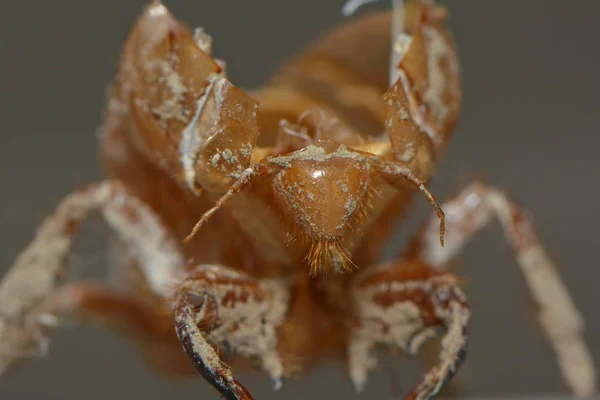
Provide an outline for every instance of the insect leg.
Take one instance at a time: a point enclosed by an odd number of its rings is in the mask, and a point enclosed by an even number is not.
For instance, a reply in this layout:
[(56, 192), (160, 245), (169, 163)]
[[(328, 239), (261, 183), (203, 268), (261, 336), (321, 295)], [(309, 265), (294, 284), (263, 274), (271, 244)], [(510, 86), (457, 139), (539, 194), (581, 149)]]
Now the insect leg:
[(219, 265), (203, 265), (196, 268), (178, 288), (174, 300), (174, 314), (176, 331), (184, 350), (195, 367), (210, 384), (229, 400), (249, 400), (253, 398), (249, 393), (233, 376), (231, 368), (222, 362), (213, 345), (233, 350), (237, 355), (255, 362), (270, 375), (276, 389), (281, 387), (284, 374), (283, 366), (277, 351), (277, 329), (283, 321), (287, 309), (288, 299), (287, 289), (283, 283), (276, 281), (259, 281), (248, 275)]
[(445, 247), (440, 247), (436, 240), (436, 219), (433, 215), (427, 222), (408, 250), (408, 257), (416, 257), (430, 263), (435, 269), (442, 270), (463, 248), (469, 239), (480, 229), (492, 221), (494, 217), (499, 221), (514, 252), (519, 266), (524, 275), (533, 299), (536, 303), (539, 320), (547, 339), (557, 354), (559, 366), (566, 382), (578, 396), (587, 396), (596, 392), (596, 372), (591, 355), (581, 335), (584, 323), (581, 316), (561, 278), (555, 265), (541, 243), (525, 213), (502, 192), (477, 181), (468, 186), (455, 197), (442, 205), (447, 217), (447, 230)]
[(112, 87), (105, 130), (109, 134), (116, 129), (124, 129), (133, 146), (144, 154), (153, 164), (172, 176), (198, 196), (205, 192), (223, 194), (235, 180), (234, 176), (248, 167), (259, 132), (258, 119), (258, 102), (230, 82), (226, 77), (224, 63), (211, 57), (212, 38), (199, 28), (194, 35), (169, 12), (163, 4), (157, 1), (150, 3), (139, 17), (124, 46), (116, 79)]
[(139, 263), (143, 274), (153, 292), (160, 296), (169, 296), (173, 287), (184, 278), (184, 265), (177, 243), (165, 229), (150, 208), (131, 195), (120, 183), (113, 181), (104, 181), (84, 188), (66, 197), (51, 216), (43, 222), (29, 246), (17, 258), (14, 264), (0, 284), (0, 373), (19, 359), (27, 356), (31, 350), (39, 347), (35, 336), (28, 329), (35, 330), (40, 321), (36, 310), (58, 291), (60, 278), (64, 271), (64, 261), (78, 227), (83, 220), (91, 211), (99, 209), (110, 227), (135, 256), (145, 262)]
[(447, 12), (441, 7), (435, 6), (434, 2), (424, 1), (413, 2), (403, 7), (401, 3), (396, 1), (394, 10), (393, 39), (392, 52), (391, 87), (383, 96), (386, 130), (391, 144), (393, 157), (407, 164), (418, 178), (428, 180), (433, 172), (436, 160), (441, 153), (453, 131), (459, 115), (461, 95), (459, 69), (456, 49), (446, 22)]
[(352, 288), (352, 296), (355, 322), (352, 330), (349, 348), (349, 360), (350, 376), (357, 390), (362, 390), (366, 381), (368, 371), (376, 366), (376, 360), (373, 351), (376, 345), (381, 344), (398, 348), (412, 355), (416, 353), (421, 344), (433, 337), (443, 333), (442, 347), (438, 361), (404, 399), (433, 399), (456, 372), (464, 359), (468, 340), (467, 329), (471, 314), (464, 295), (459, 287), (459, 280), (451, 274), (437, 271), (420, 261), (412, 261), (377, 266), (357, 276)]

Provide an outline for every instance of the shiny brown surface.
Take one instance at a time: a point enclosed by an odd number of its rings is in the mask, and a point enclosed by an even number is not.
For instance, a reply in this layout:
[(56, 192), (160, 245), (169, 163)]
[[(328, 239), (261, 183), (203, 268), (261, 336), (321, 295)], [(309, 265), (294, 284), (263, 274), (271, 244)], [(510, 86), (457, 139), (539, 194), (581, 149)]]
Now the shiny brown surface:
[[(346, 158), (333, 158), (329, 161), (311, 160), (294, 160), (284, 172), (244, 191), (241, 198), (216, 214), (183, 249), (194, 264), (219, 263), (260, 276), (297, 274), (299, 282), (288, 323), (282, 329), (281, 344), (291, 354), (302, 354), (305, 363), (332, 351), (341, 354), (346, 344), (344, 328), (345, 312), (340, 304), (346, 304), (348, 272), (366, 268), (376, 261), (393, 222), (402, 211), (413, 189), (405, 184), (399, 194), (380, 179), (374, 180), (368, 166), (362, 161)], [(123, 181), (162, 218), (163, 222), (182, 240), (195, 222), (216, 199), (212, 180), (221, 173), (205, 166), (207, 161), (198, 160), (198, 182), (206, 192), (198, 196), (185, 186), (176, 148), (185, 127), (178, 117), (167, 119), (166, 131), (162, 132), (155, 110), (169, 99), (168, 88), (149, 86), (144, 60), (179, 60), (178, 69), (184, 83), (191, 82), (185, 94), (202, 92), (202, 80), (217, 69), (169, 14), (156, 18), (149, 7), (138, 23), (124, 49), (115, 93), (108, 103), (128, 101), (133, 113), (123, 113), (117, 108), (109, 107), (103, 154), (110, 176)], [(329, 94), (348, 87), (366, 88), (378, 94), (369, 107), (378, 108), (376, 99), (382, 99), (381, 71), (365, 71), (365, 65), (344, 63), (344, 45), (359, 35), (365, 47), (380, 52), (373, 57), (385, 60), (390, 48), (382, 46), (388, 39), (391, 19), (386, 14), (360, 19), (333, 32), (305, 56), (290, 64), (273, 82), (273, 87), (283, 91), (273, 91), (268, 87), (256, 94), (263, 104), (270, 104), (269, 97), (289, 93), (290, 104), (295, 104), (295, 93), (309, 96), (310, 102), (297, 107), (275, 102), (266, 109), (267, 119), (274, 114), (284, 115), (292, 121), (303, 123), (302, 113), (314, 107), (329, 107), (338, 112), (315, 121), (308, 134), (339, 138), (326, 122), (337, 117), (370, 140), (384, 127), (383, 114), (378, 114), (376, 131), (345, 117), (356, 114), (354, 107), (334, 102)], [(393, 112), (388, 112), (392, 148), (398, 153), (398, 140), (417, 149), (430, 148), (429, 139), (414, 123), (405, 133)], [(264, 261), (272, 256), (269, 250), (256, 245), (257, 238), (267, 238), (267, 246), (282, 248), (287, 255), (287, 263)], [(238, 129), (229, 132), (226, 121), (220, 121), (225, 137), (237, 146), (248, 141)], [(406, 56), (407, 61), (427, 58), (426, 48), (419, 38)], [(424, 25), (431, 19), (436, 29), (444, 29), (435, 12), (425, 7), (419, 11)], [(180, 99), (183, 108), (182, 121), (191, 121), (192, 97)], [(427, 87), (427, 77), (418, 76), (421, 67), (411, 66), (408, 71), (415, 71), (414, 83), (423, 89)], [(408, 108), (406, 96), (397, 98), (392, 88), (385, 99)], [(343, 263), (348, 271), (340, 276), (331, 269), (332, 260)], [(318, 79), (318, 86), (308, 92), (302, 76)], [(319, 64), (305, 63), (304, 59), (315, 59), (316, 55), (320, 62), (333, 66), (330, 74)], [(451, 113), (441, 131), (450, 130), (455, 123), (456, 113)], [(319, 276), (308, 281), (304, 276), (318, 265)], [(222, 110), (226, 114), (235, 106), (225, 98)], [(417, 152), (416, 162), (431, 163), (431, 152), (425, 161)], [(237, 120), (242, 130), (253, 122)], [(136, 104), (145, 104), (147, 97), (151, 105), (145, 111)], [(447, 103), (458, 109), (456, 98), (449, 98)], [(336, 153), (337, 145), (332, 145), (325, 152)], [(343, 77), (352, 75), (359, 79), (351, 82)], [(210, 147), (205, 153), (206, 160), (211, 158)], [(201, 60), (197, 66), (187, 60)], [(409, 168), (419, 168), (410, 161)], [(384, 61), (373, 65), (389, 65)], [(349, 141), (350, 146), (362, 143)], [(148, 54), (148, 42), (153, 46)], [(262, 107), (258, 118), (262, 121)], [(155, 93), (164, 93), (157, 99)]]
[[(544, 185), (544, 182), (540, 182), (539, 184), (540, 184), (540, 186), (543, 186)], [(542, 152), (544, 150), (540, 149), (540, 152)], [(540, 189), (539, 190), (541, 191), (541, 190), (544, 190), (540, 187)], [(486, 146), (483, 146), (483, 148), (486, 148)], [(559, 240), (557, 236), (556, 240)], [(530, 175), (530, 174), (525, 174), (525, 175)], [(549, 203), (551, 203), (551, 201), (549, 200)], [(478, 158), (475, 156), (475, 158)], [(469, 136), (470, 138), (471, 136)], [(454, 164), (452, 164), (453, 166)], [(510, 73), (509, 73), (510, 76)], [(461, 137), (462, 137), (462, 134)], [(509, 178), (506, 178), (509, 179)], [(542, 218), (543, 218), (543, 215)], [(525, 137), (525, 136), (524, 137)], [(507, 139), (508, 140), (508, 139)], [(463, 141), (464, 142), (464, 141)], [(463, 143), (464, 144), (464, 143)], [(472, 157), (473, 158), (473, 157)], [(535, 197), (535, 196), (534, 196)], [(559, 235), (560, 236), (560, 235)], [(553, 240), (554, 240), (554, 239)], [(557, 247), (558, 247), (558, 246)]]

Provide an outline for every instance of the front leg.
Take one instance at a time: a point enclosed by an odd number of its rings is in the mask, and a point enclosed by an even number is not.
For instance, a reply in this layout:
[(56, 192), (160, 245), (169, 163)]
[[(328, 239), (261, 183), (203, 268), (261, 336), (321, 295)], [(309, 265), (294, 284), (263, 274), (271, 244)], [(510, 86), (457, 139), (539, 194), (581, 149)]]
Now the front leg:
[(285, 285), (282, 281), (259, 281), (248, 275), (220, 265), (204, 265), (196, 268), (190, 275), (177, 289), (174, 301), (174, 314), (176, 331), (183, 348), (195, 367), (209, 383), (214, 386), (227, 400), (250, 400), (254, 397), (234, 378), (231, 368), (222, 362), (214, 346), (235, 352), (242, 357), (256, 362), (273, 380), (275, 389), (280, 389), (285, 371), (277, 351), (277, 329), (283, 321), (287, 308), (289, 294)]
[(352, 286), (352, 296), (355, 322), (351, 334), (349, 349), (349, 360), (350, 376), (357, 390), (362, 390), (366, 381), (368, 371), (376, 366), (376, 360), (373, 354), (374, 347), (379, 344), (401, 349), (411, 355), (415, 354), (422, 343), (428, 339), (443, 333), (442, 347), (438, 362), (425, 375), (404, 400), (433, 399), (456, 372), (464, 359), (467, 345), (467, 328), (471, 314), (464, 295), (459, 286), (459, 279), (451, 274), (439, 272), (419, 261), (410, 262), (385, 264), (368, 270), (358, 276)]
[(519, 266), (522, 270), (533, 299), (536, 303), (539, 320), (546, 337), (556, 353), (559, 367), (566, 382), (577, 396), (586, 397), (596, 393), (596, 373), (593, 359), (582, 337), (583, 320), (560, 276), (558, 270), (538, 238), (531, 223), (520, 208), (498, 189), (476, 182), (467, 187), (455, 197), (442, 205), (447, 217), (447, 230), (445, 247), (441, 247), (437, 241), (437, 216), (431, 216), (420, 233), (409, 247), (407, 257), (415, 257), (426, 261), (439, 270), (444, 270), (447, 264), (460, 253), (471, 237), (495, 218), (499, 221), (514, 252)]

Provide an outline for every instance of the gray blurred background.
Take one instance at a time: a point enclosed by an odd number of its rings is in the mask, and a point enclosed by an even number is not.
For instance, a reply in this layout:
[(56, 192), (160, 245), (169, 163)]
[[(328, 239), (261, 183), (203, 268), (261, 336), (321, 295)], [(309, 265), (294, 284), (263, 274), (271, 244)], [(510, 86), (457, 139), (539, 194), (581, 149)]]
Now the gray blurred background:
[[(600, 364), (598, 225), (599, 119), (600, 3), (596, 0), (447, 0), (463, 66), (465, 101), (462, 121), (432, 188), (441, 199), (470, 179), (481, 176), (509, 192), (532, 212), (537, 227), (587, 321), (586, 338)], [(105, 86), (113, 77), (120, 46), (145, 1), (3, 0), (0, 15), (0, 72), (2, 112), (0, 131), (0, 274), (4, 274), (19, 251), (28, 243), (37, 225), (68, 191), (103, 176), (96, 158), (95, 128), (100, 124)], [(459, 272), (472, 278), (468, 291), (474, 310), (471, 351), (461, 376), (470, 396), (548, 395), (566, 394), (550, 349), (539, 335), (523, 280), (498, 227), (494, 225), (472, 242), (459, 265)], [(203, 399), (218, 398), (200, 378), (171, 383), (152, 373), (125, 342), (111, 332), (86, 326), (55, 334), (49, 359), (27, 363), (0, 381), (0, 399), (79, 399), (132, 398), (161, 399), (171, 397)], [(313, 41), (320, 32), (341, 21), (342, 0), (166, 0), (171, 12), (193, 26), (203, 26), (215, 39), (215, 55), (227, 61), (230, 79), (241, 87), (259, 85), (283, 61)], [(271, 393), (266, 375), (251, 372), (240, 374), (241, 379), (259, 399), (388, 399), (417, 381), (419, 363), (388, 359), (371, 377), (365, 395), (354, 394), (342, 365), (330, 361), (300, 380), (287, 382), (280, 394)], [(105, 232), (93, 226), (85, 229), (72, 260), (78, 270), (101, 271)], [(385, 1), (366, 9), (370, 10), (389, 6)], [(418, 218), (429, 210), (417, 207)]]

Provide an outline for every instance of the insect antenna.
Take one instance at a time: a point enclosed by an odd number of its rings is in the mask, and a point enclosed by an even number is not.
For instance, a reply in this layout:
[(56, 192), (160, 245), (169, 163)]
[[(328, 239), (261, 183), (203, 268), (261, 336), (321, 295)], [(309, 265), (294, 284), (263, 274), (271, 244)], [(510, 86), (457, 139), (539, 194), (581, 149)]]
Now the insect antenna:
[(252, 182), (253, 178), (266, 176), (274, 172), (275, 170), (271, 165), (261, 164), (256, 164), (246, 169), (240, 176), (231, 186), (227, 192), (222, 196), (212, 208), (205, 212), (193, 228), (190, 234), (184, 239), (184, 243), (189, 242), (209, 219), (232, 198), (246, 187)]
[[(424, 182), (414, 175), (406, 165), (397, 161), (391, 162), (377, 160), (379, 161), (374, 163), (382, 174), (390, 180), (395, 181), (395, 178), (402, 177), (422, 192), (434, 208), (439, 220), (439, 237), (441, 246), (444, 247), (445, 223), (445, 214), (437, 202), (436, 198), (433, 195), (426, 187)], [(389, 182), (393, 184), (396, 182)]]

